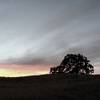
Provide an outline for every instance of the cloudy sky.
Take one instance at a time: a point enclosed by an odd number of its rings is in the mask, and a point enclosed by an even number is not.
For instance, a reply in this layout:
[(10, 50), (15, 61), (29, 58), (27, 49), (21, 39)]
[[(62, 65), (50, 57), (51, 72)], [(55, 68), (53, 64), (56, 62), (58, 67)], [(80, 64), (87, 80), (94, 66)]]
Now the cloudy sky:
[(91, 62), (95, 67), (95, 73), (100, 73), (99, 64), (100, 66), (100, 0), (0, 0), (0, 76), (17, 76), (28, 75), (35, 74), (33, 75), (48, 73), (48, 71), (51, 66), (58, 65), (66, 54), (69, 53), (81, 53), (88, 57), (91, 61)]

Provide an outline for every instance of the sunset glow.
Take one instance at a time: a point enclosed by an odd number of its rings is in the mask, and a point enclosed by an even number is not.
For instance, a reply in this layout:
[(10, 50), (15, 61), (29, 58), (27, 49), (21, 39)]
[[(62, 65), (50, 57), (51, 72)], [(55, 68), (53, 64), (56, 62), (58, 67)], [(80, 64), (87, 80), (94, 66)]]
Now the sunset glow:
[(49, 72), (49, 66), (50, 68), (49, 64), (48, 66), (43, 65), (45, 66), (38, 66), (40, 65), (36, 66), (29, 65), (25, 66), (27, 65), (16, 65), (12, 64), (14, 65), (0, 65), (1, 69), (0, 67), (0, 76), (3, 77), (18, 77), (23, 76), (36, 75), (48, 74)]
[[(3, 77), (16, 77), (25, 76), (36, 75), (49, 74), (50, 67), (53, 67), (49, 65), (48, 66), (46, 65), (47, 66), (43, 65), (38, 66), (40, 65), (36, 66), (38, 65), (34, 66), (30, 65), (16, 65), (12, 64), (14, 65), (0, 65), (1, 69), (0, 67), (0, 76)], [(95, 68), (94, 66), (95, 70), (94, 74), (99, 74), (100, 70), (100, 69), (97, 65)]]

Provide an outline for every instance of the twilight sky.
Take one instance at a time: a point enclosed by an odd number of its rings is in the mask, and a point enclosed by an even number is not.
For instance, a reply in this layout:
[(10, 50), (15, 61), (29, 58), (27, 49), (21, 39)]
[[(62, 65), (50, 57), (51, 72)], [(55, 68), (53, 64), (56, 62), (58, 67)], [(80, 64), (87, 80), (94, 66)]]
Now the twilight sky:
[(95, 67), (95, 73), (100, 73), (100, 67), (99, 69), (100, 61), (100, 0), (0, 0), (0, 76), (19, 76), (28, 75), (35, 74), (33, 75), (48, 73), (50, 67), (55, 65), (59, 65), (59, 64), (63, 58), (67, 53), (81, 53), (88, 57), (91, 61), (91, 62)]

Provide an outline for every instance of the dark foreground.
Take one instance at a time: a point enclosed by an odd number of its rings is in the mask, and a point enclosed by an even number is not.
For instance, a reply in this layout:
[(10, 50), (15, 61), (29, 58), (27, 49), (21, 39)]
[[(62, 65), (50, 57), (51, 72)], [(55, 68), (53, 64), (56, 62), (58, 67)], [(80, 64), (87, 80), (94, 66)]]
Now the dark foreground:
[(44, 75), (40, 76), (32, 76), (28, 77), (14, 78), (0, 78), (0, 100), (100, 100), (100, 77), (99, 75), (91, 76), (83, 76), (65, 75)]

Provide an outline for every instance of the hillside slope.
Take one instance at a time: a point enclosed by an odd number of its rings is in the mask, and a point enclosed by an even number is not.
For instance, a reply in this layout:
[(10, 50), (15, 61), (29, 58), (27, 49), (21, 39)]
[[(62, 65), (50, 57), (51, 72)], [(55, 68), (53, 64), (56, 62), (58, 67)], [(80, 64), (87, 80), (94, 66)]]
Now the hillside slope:
[(25, 100), (99, 100), (100, 98), (100, 77), (99, 75), (91, 76), (84, 76), (66, 75), (43, 75), (39, 76), (32, 76), (28, 77), (12, 78), (0, 78), (0, 100), (20, 100), (18, 99)]

